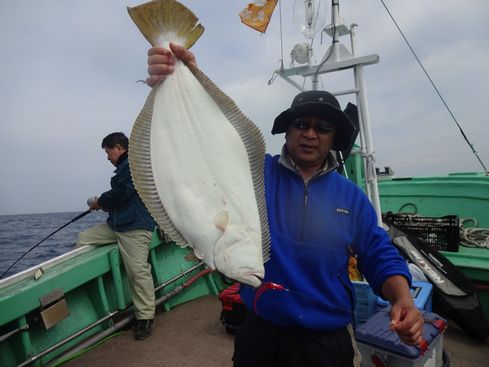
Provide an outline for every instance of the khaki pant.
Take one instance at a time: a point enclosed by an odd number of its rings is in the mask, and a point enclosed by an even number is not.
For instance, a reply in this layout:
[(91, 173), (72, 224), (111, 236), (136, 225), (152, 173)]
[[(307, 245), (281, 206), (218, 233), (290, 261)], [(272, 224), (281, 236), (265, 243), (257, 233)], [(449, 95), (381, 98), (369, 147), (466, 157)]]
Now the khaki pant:
[(102, 245), (116, 242), (118, 243), (121, 255), (129, 280), (130, 289), (135, 309), (135, 316), (137, 320), (153, 319), (155, 312), (155, 302), (154, 285), (151, 270), (151, 266), (148, 262), (149, 246), (151, 241), (152, 231), (141, 229), (132, 230), (124, 232), (114, 232), (108, 225), (104, 223), (84, 231), (80, 233), (77, 242), (76, 247), (87, 245)]
[(362, 358), (356, 342), (355, 335), (353, 328), (351, 324), (347, 325), (347, 329), (350, 334), (352, 342), (352, 344), (354, 352), (353, 363), (354, 367), (360, 367), (361, 365)]

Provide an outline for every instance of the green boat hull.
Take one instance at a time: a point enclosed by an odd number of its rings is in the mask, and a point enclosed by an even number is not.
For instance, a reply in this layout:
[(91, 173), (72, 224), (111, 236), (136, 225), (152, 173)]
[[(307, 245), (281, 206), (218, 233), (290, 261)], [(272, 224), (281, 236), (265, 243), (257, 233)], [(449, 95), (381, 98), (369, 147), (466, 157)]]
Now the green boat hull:
[[(75, 250), (72, 256), (62, 256), (4, 280), (0, 284), (0, 339), (0, 366), (6, 367), (25, 364), (41, 366), (56, 358), (84, 340), (110, 327), (125, 315), (131, 315), (131, 300), (126, 273), (116, 243), (94, 248), (88, 247)], [(157, 298), (169, 293), (175, 293), (176, 288), (204, 269), (201, 263), (197, 261), (190, 250), (165, 241), (155, 232), (151, 243), (150, 258), (154, 280), (157, 285), (168, 284), (156, 293)], [(167, 311), (178, 305), (209, 294), (215, 295), (225, 286), (219, 274), (211, 273), (198, 279), (190, 286), (162, 303), (163, 309)], [(57, 322), (48, 329), (43, 317), (44, 308), (40, 300), (55, 293), (62, 293), (62, 298), (55, 303), (54, 309), (66, 305), (68, 316)], [(43, 275), (36, 280), (34, 274), (43, 268)], [(50, 351), (53, 347), (71, 337), (73, 339)], [(88, 328), (78, 336), (72, 337), (85, 328)]]

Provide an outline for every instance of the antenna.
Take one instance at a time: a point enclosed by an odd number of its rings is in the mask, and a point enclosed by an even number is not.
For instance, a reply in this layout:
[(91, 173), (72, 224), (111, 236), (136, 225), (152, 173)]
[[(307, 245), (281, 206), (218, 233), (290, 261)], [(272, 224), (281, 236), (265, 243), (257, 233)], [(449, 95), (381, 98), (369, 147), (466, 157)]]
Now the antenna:
[(321, 32), (326, 24), (327, 16), (327, 10), (326, 0), (295, 0), (293, 10), (293, 18), (296, 25), (305, 36), (308, 39), (312, 39), (316, 33)]

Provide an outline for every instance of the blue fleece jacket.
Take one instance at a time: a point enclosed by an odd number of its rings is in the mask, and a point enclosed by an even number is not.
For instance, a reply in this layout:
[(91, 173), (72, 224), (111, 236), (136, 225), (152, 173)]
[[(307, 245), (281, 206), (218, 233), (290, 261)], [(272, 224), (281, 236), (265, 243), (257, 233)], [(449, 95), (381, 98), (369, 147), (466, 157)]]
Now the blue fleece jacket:
[(279, 326), (297, 326), (318, 330), (331, 330), (341, 328), (352, 322), (352, 312), (355, 300), (354, 291), (348, 275), (349, 246), (357, 255), (360, 269), (376, 293), (380, 295), (382, 283), (391, 275), (402, 275), (411, 281), (407, 265), (389, 239), (385, 231), (378, 226), (375, 212), (368, 199), (359, 187), (335, 171), (334, 167), (324, 174), (316, 176), (306, 184), (297, 172), (279, 162), (279, 156), (274, 157), (267, 155), (265, 163), (265, 184), (269, 226), (271, 235), (271, 258), (265, 265), (265, 282), (273, 282), (284, 286), (287, 290), (267, 290), (256, 298), (256, 290), (248, 286), (243, 287), (241, 295), (247, 307), (252, 311), (256, 305), (257, 315)]

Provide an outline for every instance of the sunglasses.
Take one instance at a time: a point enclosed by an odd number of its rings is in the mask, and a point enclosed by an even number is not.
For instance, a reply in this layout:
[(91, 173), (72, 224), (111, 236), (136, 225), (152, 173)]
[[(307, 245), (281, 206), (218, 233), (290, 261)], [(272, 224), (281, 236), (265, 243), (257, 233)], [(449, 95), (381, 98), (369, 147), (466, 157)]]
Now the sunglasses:
[(315, 123), (301, 119), (295, 119), (291, 124), (294, 128), (298, 130), (305, 131), (309, 130), (312, 126), (315, 132), (322, 134), (327, 134), (333, 132), (336, 128), (328, 122), (324, 121), (319, 121)]

